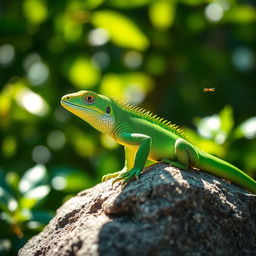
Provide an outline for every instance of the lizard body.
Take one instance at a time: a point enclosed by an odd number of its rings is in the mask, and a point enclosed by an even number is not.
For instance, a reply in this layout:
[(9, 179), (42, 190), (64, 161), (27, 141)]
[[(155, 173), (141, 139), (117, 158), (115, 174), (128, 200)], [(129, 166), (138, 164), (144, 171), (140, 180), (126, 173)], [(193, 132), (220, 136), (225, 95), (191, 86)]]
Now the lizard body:
[(62, 106), (72, 113), (84, 120), (96, 129), (111, 136), (118, 143), (125, 147), (125, 166), (121, 171), (103, 176), (104, 181), (115, 177), (115, 181), (121, 180), (125, 183), (134, 177), (138, 178), (147, 160), (154, 162), (166, 162), (176, 167), (183, 169), (188, 169), (188, 167), (193, 167), (204, 170), (217, 176), (225, 178), (245, 188), (256, 194), (256, 181), (239, 169), (231, 164), (221, 159), (207, 153), (198, 148), (188, 140), (179, 127), (139, 107), (119, 102), (107, 97), (91, 91), (80, 91), (76, 93), (68, 94), (62, 97), (61, 102)]

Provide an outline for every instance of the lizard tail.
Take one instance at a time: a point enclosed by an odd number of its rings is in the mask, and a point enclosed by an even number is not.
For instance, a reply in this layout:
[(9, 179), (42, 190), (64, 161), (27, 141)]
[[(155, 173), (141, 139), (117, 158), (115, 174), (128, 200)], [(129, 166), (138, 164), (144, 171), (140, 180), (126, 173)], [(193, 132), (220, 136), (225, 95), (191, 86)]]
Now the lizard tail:
[(220, 177), (225, 178), (248, 190), (253, 193), (256, 194), (256, 181), (241, 170), (236, 167), (233, 165), (221, 159), (202, 151), (199, 151), (199, 163), (197, 167), (208, 172)]

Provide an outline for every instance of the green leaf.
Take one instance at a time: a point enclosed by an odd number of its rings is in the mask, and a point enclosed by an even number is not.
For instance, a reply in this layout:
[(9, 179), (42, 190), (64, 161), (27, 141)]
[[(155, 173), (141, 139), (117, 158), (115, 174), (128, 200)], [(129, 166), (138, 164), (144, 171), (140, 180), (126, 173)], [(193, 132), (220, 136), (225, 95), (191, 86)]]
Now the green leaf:
[(0, 187), (0, 207), (3, 211), (8, 212), (12, 212), (16, 210), (18, 206), (18, 204), (15, 198), (2, 187)]
[(249, 5), (238, 5), (231, 8), (226, 12), (223, 18), (223, 22), (229, 22), (246, 23), (250, 23), (256, 20), (256, 10), (253, 6)]
[(48, 184), (48, 180), (47, 171), (44, 165), (37, 165), (25, 172), (20, 181), (19, 185), (19, 189), (22, 194), (24, 194), (37, 187), (41, 185), (45, 185)]
[(158, 1), (153, 1), (149, 9), (149, 15), (151, 22), (155, 28), (162, 30), (165, 30), (169, 28), (173, 23), (175, 17), (175, 13), (176, 5), (175, 1), (164, 0), (160, 0)]
[(219, 115), (221, 123), (221, 130), (225, 132), (226, 134), (226, 136), (228, 136), (232, 129), (234, 125), (233, 110), (231, 106), (227, 105), (223, 108), (224, 109), (220, 111)]
[(19, 203), (22, 209), (23, 208), (30, 209), (34, 207), (36, 205), (49, 194), (50, 190), (50, 187), (47, 185), (40, 185), (42, 186), (38, 186), (27, 191), (20, 200)]
[(79, 191), (89, 187), (93, 184), (90, 177), (87, 175), (85, 171), (82, 171), (73, 167), (69, 167), (63, 166), (64, 167), (59, 167), (54, 170), (53, 175), (51, 181), (51, 183), (54, 189), (57, 190), (65, 192), (79, 192)]
[(104, 2), (106, 1), (104, 0), (84, 0), (80, 1), (82, 2), (84, 8), (87, 9), (93, 9), (97, 7), (103, 3)]
[(46, 4), (45, 6), (45, 1), (39, 0), (25, 0), (23, 3), (23, 9), (25, 16), (28, 20), (30, 22), (36, 24), (43, 22), (47, 17), (48, 15), (48, 10)]
[(145, 73), (137, 72), (131, 72), (129, 73), (125, 73), (119, 74), (109, 73), (104, 76), (101, 83), (100, 89), (100, 93), (111, 97), (122, 98), (125, 94), (128, 101), (136, 104), (141, 103), (147, 94), (153, 90), (154, 86), (154, 82), (152, 78)]
[(6, 175), (6, 182), (12, 190), (13, 191), (15, 191), (15, 193), (18, 193), (19, 187), (19, 175), (15, 172), (8, 172)]
[(252, 139), (256, 137), (256, 116), (255, 116), (248, 119), (243, 122), (235, 129), (234, 133), (234, 137), (237, 139), (244, 137), (248, 139)]
[(122, 47), (135, 49), (140, 50), (145, 50), (149, 45), (149, 41), (145, 34), (141, 31), (137, 25), (129, 18), (120, 13), (114, 11), (108, 10), (104, 10), (102, 11), (95, 11), (92, 15), (91, 23), (96, 27), (102, 28), (107, 30), (113, 43), (114, 43), (118, 46)]
[(108, 3), (109, 5), (114, 7), (126, 9), (130, 8), (134, 8), (143, 6), (147, 5), (153, 1), (151, 0), (128, 0), (130, 1), (124, 0), (109, 0)]
[(100, 76), (100, 72), (99, 68), (95, 62), (86, 57), (77, 57), (73, 62), (70, 67), (68, 75), (70, 80), (78, 89), (82, 89), (86, 88), (88, 89), (93, 87), (98, 83)]
[(48, 185), (48, 177), (46, 168), (42, 165), (36, 165), (36, 166), (26, 171), (24, 175), (22, 177), (19, 184), (19, 189), (22, 195), (22, 196), (19, 201), (20, 207), (23, 208), (30, 209), (40, 203), (40, 201), (46, 197), (50, 191), (50, 187)]
[(193, 143), (196, 143), (197, 147), (211, 154), (222, 157), (225, 153), (225, 150), (223, 146), (221, 145), (216, 144), (213, 140), (209, 139), (206, 139), (200, 136), (193, 130), (186, 127), (184, 129), (185, 133), (190, 141)]
[(207, 3), (211, 2), (209, 1), (211, 0), (181, 0), (179, 1), (185, 4), (194, 6), (195, 5), (201, 5)]

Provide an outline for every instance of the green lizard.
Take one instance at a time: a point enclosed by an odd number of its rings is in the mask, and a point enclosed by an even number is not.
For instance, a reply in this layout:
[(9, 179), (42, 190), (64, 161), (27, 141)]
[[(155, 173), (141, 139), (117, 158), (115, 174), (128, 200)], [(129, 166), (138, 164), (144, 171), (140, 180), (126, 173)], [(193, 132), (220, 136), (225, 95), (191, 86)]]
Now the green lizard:
[(220, 177), (226, 178), (256, 194), (256, 181), (239, 169), (227, 162), (205, 152), (201, 150), (187, 140), (181, 129), (167, 121), (141, 108), (125, 103), (123, 103), (91, 91), (79, 91), (79, 92), (66, 95), (62, 97), (61, 102), (62, 106), (69, 111), (87, 122), (96, 129), (103, 133), (110, 135), (118, 143), (125, 147), (125, 166), (121, 171), (103, 176), (102, 180), (104, 181), (114, 177), (116, 181), (121, 180), (124, 184), (134, 177), (138, 178), (148, 159), (154, 162), (166, 162), (176, 167), (183, 169), (188, 169), (188, 167), (193, 167), (201, 169)]

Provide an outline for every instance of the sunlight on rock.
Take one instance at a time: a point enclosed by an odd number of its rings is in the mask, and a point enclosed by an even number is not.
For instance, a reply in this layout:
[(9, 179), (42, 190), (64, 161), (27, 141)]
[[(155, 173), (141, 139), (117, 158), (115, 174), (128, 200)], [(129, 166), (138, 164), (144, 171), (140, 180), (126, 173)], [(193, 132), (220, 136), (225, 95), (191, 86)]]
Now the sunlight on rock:
[(5, 44), (0, 47), (0, 65), (5, 66), (6, 66), (12, 62), (15, 56), (14, 46), (13, 48), (13, 46), (9, 44)]
[(134, 69), (139, 67), (142, 63), (142, 56), (139, 52), (135, 51), (129, 51), (125, 54), (124, 58), (124, 62), (127, 67)]
[(19, 184), (19, 190), (23, 193), (24, 193), (30, 189), (36, 181), (41, 180), (44, 178), (47, 172), (46, 168), (44, 165), (40, 165), (40, 164), (33, 167), (28, 170), (27, 171), (24, 175)]
[(243, 72), (247, 72), (252, 70), (255, 66), (255, 57), (254, 53), (250, 48), (246, 47), (240, 47), (236, 49), (235, 49), (232, 54), (232, 61), (235, 67), (239, 70)]
[(40, 145), (39, 145), (35, 147), (32, 152), (32, 158), (36, 163), (40, 164), (44, 164), (48, 162), (49, 162), (50, 158), (51, 158), (51, 154), (49, 150), (46, 146)]
[(220, 21), (223, 16), (224, 12), (222, 5), (221, 5), (217, 2), (213, 2), (215, 3), (210, 3), (205, 9), (205, 15), (207, 19), (211, 22), (216, 22)]
[(62, 131), (58, 130), (54, 130), (50, 132), (47, 138), (47, 144), (50, 148), (54, 150), (58, 150), (62, 148), (63, 148), (64, 145), (66, 141), (66, 139), (65, 135)]
[(44, 116), (48, 113), (49, 109), (48, 105), (47, 104), (43, 98), (39, 95), (27, 88), (23, 88), (17, 93), (16, 98), (16, 100), (20, 106), (21, 106), (26, 109), (26, 110), (32, 114), (40, 116)]
[(106, 44), (109, 40), (109, 34), (107, 30), (102, 28), (98, 28), (90, 31), (88, 37), (89, 44), (93, 46), (100, 46)]

